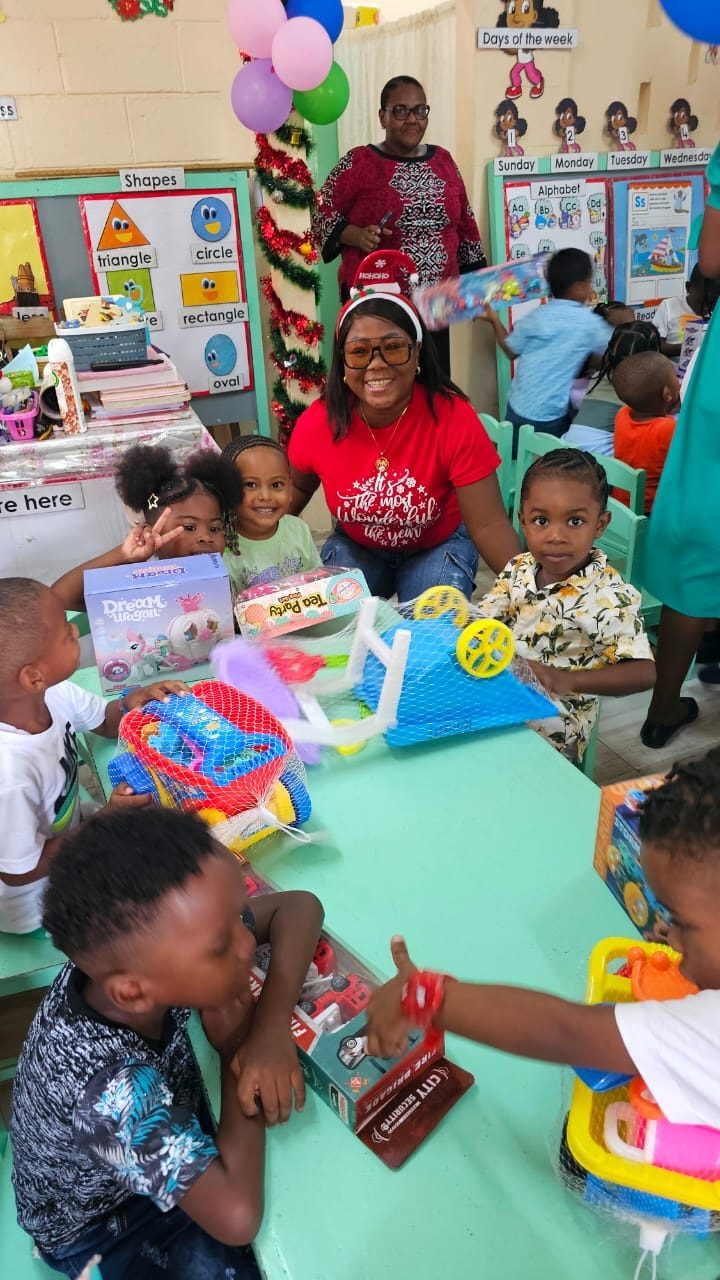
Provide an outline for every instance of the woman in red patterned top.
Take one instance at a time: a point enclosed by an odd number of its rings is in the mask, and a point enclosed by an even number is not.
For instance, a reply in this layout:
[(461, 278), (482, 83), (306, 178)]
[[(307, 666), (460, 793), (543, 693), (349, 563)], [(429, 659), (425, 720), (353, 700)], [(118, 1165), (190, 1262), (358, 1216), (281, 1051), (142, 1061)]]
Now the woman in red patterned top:
[[(380, 246), (406, 252), (416, 264), (421, 284), (431, 284), (487, 265), (479, 231), (460, 172), (448, 150), (423, 142), (430, 110), (421, 84), (410, 76), (399, 76), (390, 80), (382, 90), (379, 118), (386, 135), (382, 144), (356, 147), (343, 156), (322, 185), (311, 231), (326, 263), (341, 255), (339, 274), (341, 296), (345, 301), (361, 260)], [(449, 372), (449, 341), (447, 329), (432, 334), (442, 366)]]
[(340, 313), (325, 398), (312, 404), (299, 418), (290, 440), (289, 455), (296, 493), (293, 511), (298, 514), (321, 483), (336, 526), (320, 553), (325, 564), (361, 568), (373, 594), (410, 600), (436, 584), (454, 585), (471, 597), (479, 553), (496, 573), (519, 551), (519, 542), (504, 510), (495, 473), (500, 460), (466, 396), (443, 374), (414, 306), (399, 295), (374, 292), (353, 299)]

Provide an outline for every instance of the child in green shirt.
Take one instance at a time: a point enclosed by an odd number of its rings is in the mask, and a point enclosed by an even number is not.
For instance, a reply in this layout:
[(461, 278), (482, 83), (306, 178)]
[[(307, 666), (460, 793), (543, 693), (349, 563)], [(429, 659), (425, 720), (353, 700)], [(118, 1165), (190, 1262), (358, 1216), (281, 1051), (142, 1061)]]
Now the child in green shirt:
[(234, 596), (255, 585), (278, 581), (291, 575), (320, 567), (321, 561), (309, 528), (302, 519), (288, 514), (293, 491), (287, 455), (280, 445), (269, 437), (253, 436), (236, 437), (223, 451), (223, 456), (239, 474), (242, 485), (242, 498), (234, 513), (234, 527), (227, 531), (224, 558), (230, 577)]

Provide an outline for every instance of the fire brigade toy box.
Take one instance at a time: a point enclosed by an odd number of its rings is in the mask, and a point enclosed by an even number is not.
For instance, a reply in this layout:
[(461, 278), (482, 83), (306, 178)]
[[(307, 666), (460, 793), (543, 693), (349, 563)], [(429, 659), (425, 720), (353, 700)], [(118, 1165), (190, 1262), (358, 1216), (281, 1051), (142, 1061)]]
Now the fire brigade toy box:
[(644, 938), (662, 942), (666, 940), (669, 921), (668, 913), (655, 897), (646, 881), (640, 860), (640, 842), (639, 827), (640, 811), (647, 791), (663, 782), (662, 775), (650, 775), (602, 787), (600, 809), (594, 857), (594, 867)]
[[(383, 1060), (367, 1056), (366, 1008), (373, 990), (381, 983), (377, 976), (331, 934), (323, 932), (292, 1018), (292, 1028), (306, 1082), (336, 1112), (344, 1123), (392, 1169), (400, 1166), (474, 1082), (472, 1076), (443, 1057), (443, 1036), (436, 1032), (425, 1038), (417, 1031), (410, 1036), (406, 1053), (399, 1059)], [(250, 980), (255, 1000), (259, 997), (270, 962), (270, 947), (259, 947)], [(250, 897), (267, 892), (270, 887), (247, 863), (246, 886)]]
[(329, 569), (321, 567), (271, 583), (261, 584), (248, 588), (236, 598), (235, 613), (242, 636), (246, 638), (280, 635), (313, 625), (333, 620), (356, 610), (361, 600), (370, 594), (362, 571), (355, 569)]
[(222, 557), (213, 553), (196, 556), (85, 571), (84, 580), (85, 598), (101, 685), (105, 692), (116, 692), (126, 685), (180, 674), (206, 661), (212, 649), (222, 639), (234, 636), (230, 583)]

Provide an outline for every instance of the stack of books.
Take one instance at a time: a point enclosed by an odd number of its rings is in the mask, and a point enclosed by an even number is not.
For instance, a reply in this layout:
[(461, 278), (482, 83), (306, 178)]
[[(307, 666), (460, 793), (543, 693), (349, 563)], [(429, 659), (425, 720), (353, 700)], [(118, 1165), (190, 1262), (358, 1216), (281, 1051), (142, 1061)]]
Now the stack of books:
[(185, 416), (190, 400), (190, 392), (185, 382), (180, 379), (176, 367), (168, 357), (151, 349), (149, 356), (153, 363), (140, 367), (100, 372), (92, 371), (76, 373), (78, 382), (89, 420), (99, 425), (116, 426), (121, 423), (166, 423)]

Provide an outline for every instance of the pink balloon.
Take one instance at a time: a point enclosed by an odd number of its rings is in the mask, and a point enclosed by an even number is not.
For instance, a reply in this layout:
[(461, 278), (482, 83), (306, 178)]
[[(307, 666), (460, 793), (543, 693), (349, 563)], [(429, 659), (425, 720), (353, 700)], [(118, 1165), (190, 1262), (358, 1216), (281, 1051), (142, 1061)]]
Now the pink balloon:
[(288, 19), (277, 31), (272, 43), (272, 60), (274, 68), (281, 80), (293, 90), (304, 91), (315, 88), (325, 80), (331, 68), (333, 59), (332, 43), (326, 29), (316, 20), (304, 16)]
[(231, 91), (231, 99), (233, 110), (242, 124), (253, 132), (266, 133), (274, 131), (286, 121), (292, 106), (292, 92), (274, 72), (269, 59), (258, 59), (247, 64), (235, 75)]
[(227, 15), (227, 24), (233, 40), (240, 50), (258, 58), (269, 58), (274, 37), (281, 26), (287, 22), (287, 16), (281, 0), (236, 0), (229, 0)]

